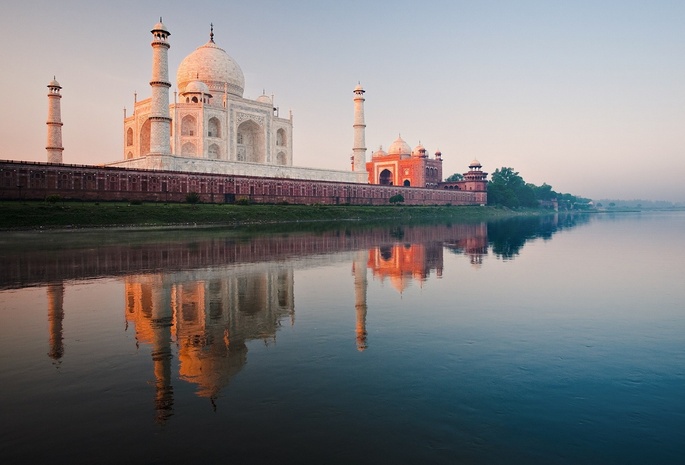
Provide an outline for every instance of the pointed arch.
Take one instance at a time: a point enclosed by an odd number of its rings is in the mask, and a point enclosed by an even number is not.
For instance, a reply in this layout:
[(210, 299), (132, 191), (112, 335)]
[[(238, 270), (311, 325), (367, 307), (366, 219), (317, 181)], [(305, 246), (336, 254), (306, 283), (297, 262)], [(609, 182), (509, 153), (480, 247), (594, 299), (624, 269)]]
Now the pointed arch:
[(246, 120), (238, 126), (238, 135), (237, 139), (238, 145), (238, 160), (255, 163), (265, 163), (266, 154), (264, 130), (255, 122), (251, 120)]
[(197, 122), (194, 116), (190, 115), (185, 115), (181, 121), (181, 136), (195, 136), (197, 133)]
[(132, 146), (133, 144), (133, 130), (130, 126), (127, 130), (126, 135), (126, 145), (128, 146)]
[(208, 137), (221, 138), (221, 124), (218, 118), (213, 117), (209, 119), (207, 128), (208, 132)]
[(190, 142), (187, 142), (182, 145), (182, 150), (181, 154), (184, 155), (190, 155), (194, 156), (197, 152), (195, 144), (194, 144)]
[(221, 157), (221, 151), (220, 147), (216, 144), (211, 144), (208, 149), (208, 158), (211, 159), (220, 159)]
[(277, 130), (276, 139), (276, 145), (279, 146), (287, 146), (287, 138), (286, 131), (282, 128), (281, 128)]
[(391, 185), (393, 184), (392, 180), (393, 176), (391, 171), (387, 169), (385, 169), (380, 173), (379, 180), (379, 184), (382, 185)]
[(142, 156), (146, 155), (150, 153), (150, 129), (151, 123), (149, 119), (146, 120), (141, 127), (140, 134), (140, 155)]

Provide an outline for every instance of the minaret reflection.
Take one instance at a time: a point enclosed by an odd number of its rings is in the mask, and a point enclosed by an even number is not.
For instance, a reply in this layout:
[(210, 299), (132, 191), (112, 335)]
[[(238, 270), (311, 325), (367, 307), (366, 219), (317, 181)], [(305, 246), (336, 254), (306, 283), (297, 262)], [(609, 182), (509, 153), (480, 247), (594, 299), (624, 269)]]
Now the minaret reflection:
[(367, 274), (366, 263), (368, 255), (366, 251), (360, 251), (356, 253), (353, 263), (353, 268), (355, 299), (356, 323), (356, 341), (358, 351), (364, 351), (367, 347), (367, 334), (366, 327), (367, 305)]
[(64, 284), (60, 282), (47, 285), (48, 311), (48, 318), (50, 342), (50, 349), (48, 353), (49, 357), (59, 363), (64, 354), (63, 335), (63, 324), (64, 312), (63, 308), (64, 294)]
[(267, 344), (272, 343), (283, 318), (294, 319), (293, 269), (266, 264), (249, 265), (247, 270), (232, 268), (193, 270), (153, 275), (131, 276), (125, 280), (127, 304), (126, 319), (135, 324), (137, 341), (152, 345), (152, 357), (155, 364), (156, 402), (159, 421), (164, 422), (172, 414), (173, 392), (171, 384), (171, 343), (175, 339), (178, 351), (180, 379), (197, 385), (196, 395), (210, 399), (214, 409), (220, 392), (243, 367), (247, 359), (247, 342), (258, 339)]
[(126, 305), (126, 320), (134, 322), (135, 327), (137, 344), (144, 343), (151, 345), (155, 380), (155, 395), (156, 421), (161, 424), (165, 423), (173, 413), (173, 387), (171, 383), (171, 373), (173, 317), (172, 310), (169, 299), (169, 284), (164, 281), (162, 276), (155, 275), (151, 276), (132, 276), (125, 279)]

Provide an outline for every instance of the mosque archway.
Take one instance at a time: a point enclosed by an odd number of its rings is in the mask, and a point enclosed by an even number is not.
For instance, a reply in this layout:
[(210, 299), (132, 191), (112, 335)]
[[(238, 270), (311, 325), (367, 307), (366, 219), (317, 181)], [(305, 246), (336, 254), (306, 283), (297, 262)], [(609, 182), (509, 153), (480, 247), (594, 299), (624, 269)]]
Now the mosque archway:
[(195, 118), (191, 115), (187, 115), (182, 118), (181, 123), (181, 136), (195, 136), (196, 132), (197, 123)]
[(211, 159), (220, 159), (221, 155), (221, 151), (219, 146), (216, 144), (212, 144), (209, 146), (208, 153), (208, 157)]
[(265, 142), (264, 131), (258, 124), (251, 120), (241, 123), (238, 127), (238, 137), (237, 137), (239, 161), (243, 161), (255, 163), (265, 163)]
[(282, 129), (278, 129), (277, 133), (276, 144), (278, 146), (285, 146), (287, 145), (287, 141), (286, 134), (285, 130), (281, 128)]
[(219, 138), (221, 137), (221, 125), (218, 118), (214, 117), (213, 117), (209, 119), (208, 124), (208, 137), (212, 137)]
[(403, 185), (406, 187), (410, 187), (411, 184), (409, 179), (405, 179), (407, 180), (404, 180)]
[(146, 155), (150, 153), (150, 125), (151, 127), (150, 119), (147, 119), (143, 124), (140, 131), (140, 155)]
[(286, 165), (286, 154), (282, 151), (277, 154), (277, 164), (280, 165)]
[(392, 185), (392, 174), (390, 170), (386, 169), (385, 169), (380, 173), (379, 180), (379, 184), (382, 185)]
[(194, 144), (190, 142), (187, 142), (182, 145), (182, 150), (181, 154), (184, 155), (188, 155), (195, 156), (196, 154), (196, 149), (195, 144)]

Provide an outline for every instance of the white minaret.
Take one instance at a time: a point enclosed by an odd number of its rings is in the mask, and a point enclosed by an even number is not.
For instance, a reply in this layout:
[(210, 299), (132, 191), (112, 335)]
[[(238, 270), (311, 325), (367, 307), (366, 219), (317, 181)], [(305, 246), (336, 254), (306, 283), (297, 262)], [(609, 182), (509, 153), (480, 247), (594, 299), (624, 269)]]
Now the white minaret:
[(366, 170), (366, 158), (365, 135), (364, 104), (365, 100), (363, 96), (365, 92), (359, 83), (354, 90), (354, 122), (353, 126), (354, 130), (354, 142), (352, 160), (352, 170), (362, 172)]
[(170, 139), (170, 129), (171, 119), (169, 113), (169, 90), (171, 86), (168, 75), (168, 50), (171, 46), (167, 40), (170, 34), (162, 22), (160, 16), (160, 22), (156, 24), (151, 32), (153, 36), (152, 46), (153, 52), (152, 78), (150, 82), (151, 90), (150, 131), (150, 154), (171, 154)]
[(63, 150), (62, 143), (62, 128), (63, 124), (61, 121), (61, 103), (60, 105), (61, 95), (60, 93), (61, 87), (53, 76), (53, 80), (47, 86), (49, 90), (48, 97), (47, 138), (47, 144), (46, 148), (47, 154), (47, 162), (52, 163), (62, 163), (62, 154)]

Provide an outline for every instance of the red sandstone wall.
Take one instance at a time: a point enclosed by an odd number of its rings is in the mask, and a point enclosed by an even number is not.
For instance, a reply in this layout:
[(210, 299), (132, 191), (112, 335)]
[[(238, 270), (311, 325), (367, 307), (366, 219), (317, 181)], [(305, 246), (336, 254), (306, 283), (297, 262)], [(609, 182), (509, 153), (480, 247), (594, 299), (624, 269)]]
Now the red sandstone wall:
[(245, 199), (258, 203), (327, 204), (387, 205), (390, 197), (396, 194), (403, 194), (406, 205), (478, 205), (487, 203), (487, 193), (480, 191), (457, 191), (316, 181), (163, 171), (138, 170), (122, 168), (28, 162), (0, 161), (0, 199), (25, 199), (42, 200), (51, 195), (59, 195), (62, 199), (100, 201), (142, 201), (183, 202), (188, 192), (198, 192), (203, 202), (222, 203)]

